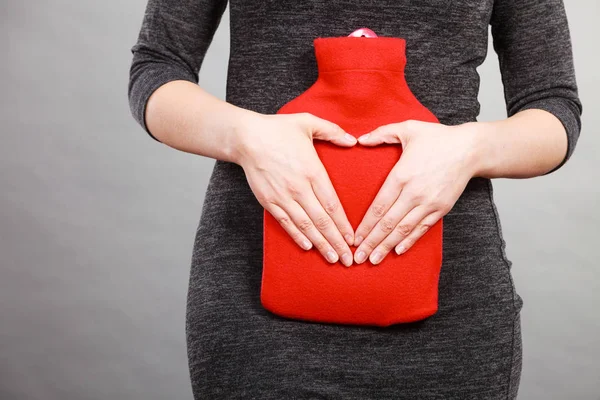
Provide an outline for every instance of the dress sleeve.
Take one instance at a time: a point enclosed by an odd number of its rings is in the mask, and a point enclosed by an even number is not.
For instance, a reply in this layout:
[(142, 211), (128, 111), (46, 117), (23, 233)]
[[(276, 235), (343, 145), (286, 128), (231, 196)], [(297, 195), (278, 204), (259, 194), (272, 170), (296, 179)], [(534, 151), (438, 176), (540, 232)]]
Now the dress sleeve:
[(526, 109), (542, 109), (555, 115), (564, 125), (568, 141), (568, 147), (562, 162), (546, 174), (556, 171), (571, 157), (580, 134), (582, 107), (579, 97), (574, 70), (572, 48), (567, 18), (562, 0), (495, 0), (490, 22), (494, 49), (498, 56), (506, 103), (508, 117)]
[(159, 86), (174, 80), (186, 80), (197, 84), (200, 67), (227, 5), (227, 0), (148, 0), (140, 32), (136, 43), (131, 49), (133, 56), (130, 68), (128, 88), (129, 105), (133, 117), (152, 138), (158, 141), (149, 131), (145, 122), (145, 111), (148, 98)]

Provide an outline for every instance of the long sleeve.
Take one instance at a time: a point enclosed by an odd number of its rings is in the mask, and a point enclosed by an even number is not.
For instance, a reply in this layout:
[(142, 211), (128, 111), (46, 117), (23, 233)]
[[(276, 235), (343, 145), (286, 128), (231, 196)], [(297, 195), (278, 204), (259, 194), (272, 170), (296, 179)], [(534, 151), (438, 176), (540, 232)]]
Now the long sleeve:
[(494, 49), (498, 55), (503, 84), (508, 117), (526, 109), (542, 109), (555, 115), (564, 125), (568, 141), (568, 149), (562, 162), (546, 174), (553, 172), (563, 166), (573, 153), (581, 131), (582, 105), (579, 98), (574, 70), (572, 48), (567, 18), (562, 0), (495, 0), (490, 24), (491, 24)]
[(186, 80), (197, 84), (200, 67), (227, 5), (227, 0), (148, 0), (140, 32), (136, 43), (132, 48), (133, 57), (130, 69), (128, 92), (130, 110), (135, 119), (153, 139), (157, 140), (149, 131), (145, 122), (145, 110), (148, 99), (155, 90), (164, 84), (174, 80)]

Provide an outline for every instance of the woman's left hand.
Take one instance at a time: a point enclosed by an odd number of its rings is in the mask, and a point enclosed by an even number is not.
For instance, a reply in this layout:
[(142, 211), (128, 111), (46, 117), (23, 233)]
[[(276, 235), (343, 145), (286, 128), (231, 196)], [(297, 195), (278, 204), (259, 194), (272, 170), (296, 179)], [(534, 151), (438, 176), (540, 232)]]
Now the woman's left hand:
[(429, 228), (450, 211), (477, 170), (476, 137), (476, 122), (453, 126), (410, 120), (403, 122), (384, 125), (358, 138), (360, 144), (367, 146), (374, 146), (384, 143), (396, 143), (402, 145), (403, 152), (400, 159), (391, 171), (356, 231), (354, 245), (358, 247), (354, 255), (355, 262), (359, 264), (365, 261), (368, 257), (372, 264), (378, 264), (393, 248), (399, 255), (410, 248)]

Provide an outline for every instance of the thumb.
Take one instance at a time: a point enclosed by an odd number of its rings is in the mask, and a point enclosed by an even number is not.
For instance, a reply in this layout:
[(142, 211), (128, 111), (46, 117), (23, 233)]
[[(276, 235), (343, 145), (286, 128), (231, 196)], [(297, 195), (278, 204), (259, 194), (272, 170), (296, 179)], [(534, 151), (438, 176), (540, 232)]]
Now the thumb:
[(357, 143), (357, 139), (352, 135), (346, 132), (338, 125), (332, 122), (309, 113), (306, 113), (305, 122), (307, 128), (310, 132), (313, 139), (317, 139), (331, 142), (339, 146), (350, 147)]
[(400, 123), (394, 123), (381, 126), (359, 137), (358, 141), (361, 145), (370, 146), (374, 146), (385, 143), (392, 144), (403, 144), (403, 134), (406, 130), (404, 121)]

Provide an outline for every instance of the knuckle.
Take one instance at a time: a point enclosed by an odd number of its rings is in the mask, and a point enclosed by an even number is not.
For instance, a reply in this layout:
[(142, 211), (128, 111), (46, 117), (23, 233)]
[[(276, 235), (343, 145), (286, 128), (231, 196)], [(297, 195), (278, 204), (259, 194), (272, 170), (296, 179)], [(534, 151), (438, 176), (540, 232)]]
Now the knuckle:
[(388, 234), (392, 232), (396, 225), (396, 223), (388, 218), (382, 218), (380, 221), (380, 228), (384, 233)]
[(309, 181), (312, 182), (318, 181), (320, 178), (320, 174), (319, 172), (312, 169), (306, 169), (303, 173), (304, 178)]
[(397, 185), (403, 186), (407, 184), (409, 180), (408, 176), (403, 172), (399, 171), (393, 175), (393, 176)]
[(319, 215), (315, 220), (315, 226), (320, 230), (324, 230), (328, 228), (330, 224), (330, 220), (329, 216), (325, 215)]
[(263, 197), (263, 202), (264, 200), (266, 204), (270, 206), (277, 206), (278, 202), (277, 196), (274, 194), (272, 195), (268, 195)]
[(440, 204), (440, 205), (439, 209), (445, 213), (448, 213), (452, 208), (453, 206), (454, 205), (449, 202), (445, 201), (447, 202), (442, 201)]
[(398, 224), (396, 227), (396, 231), (402, 236), (407, 236), (412, 230), (412, 228), (407, 224)]
[(391, 244), (386, 242), (382, 242), (379, 246), (379, 247), (384, 254), (386, 254), (390, 252), (393, 248), (395, 246), (391, 246)]
[(386, 209), (385, 205), (381, 204), (373, 204), (371, 208), (371, 211), (374, 216), (378, 218), (381, 218), (385, 213), (385, 209)]
[(323, 240), (319, 240), (315, 243), (315, 247), (322, 255), (326, 255), (329, 249), (327, 242)]
[(346, 250), (346, 246), (345, 242), (341, 241), (334, 241), (336, 242), (332, 242), (332, 247), (340, 254), (344, 251)]
[(423, 194), (419, 191), (411, 191), (406, 194), (406, 195), (410, 202), (416, 203), (420, 204), (423, 203), (424, 199), (424, 198)]
[(303, 241), (304, 237), (303, 236), (299, 231), (293, 230), (289, 235), (295, 242), (299, 244)]
[(309, 219), (303, 219), (298, 222), (297, 226), (300, 231), (305, 232), (309, 231), (312, 227), (313, 225), (311, 220)]
[(431, 227), (431, 225), (427, 223), (422, 223), (418, 225), (419, 232), (422, 233), (426, 233)]
[(256, 197), (258, 202), (265, 208), (269, 210), (271, 210), (272, 206), (275, 205), (275, 201), (273, 197), (269, 196), (261, 195), (257, 195)]
[(445, 213), (449, 212), (452, 206), (448, 201), (446, 201), (439, 199), (435, 199), (430, 202), (431, 206), (431, 210), (432, 209), (436, 211), (441, 211)]
[(363, 245), (370, 251), (371, 251), (376, 247), (378, 243), (375, 243), (373, 239), (368, 238), (366, 239), (365, 239), (361, 245), (361, 246)]
[(291, 222), (289, 218), (286, 216), (281, 216), (277, 218), (278, 223), (284, 227), (285, 227), (289, 226), (290, 222)]
[(295, 198), (296, 197), (301, 193), (300, 186), (297, 182), (293, 181), (288, 181), (286, 184), (286, 189), (289, 194), (293, 197)]
[(327, 201), (324, 208), (328, 214), (333, 214), (337, 212), (339, 208), (339, 204), (338, 202), (334, 200), (329, 200), (331, 201)]

